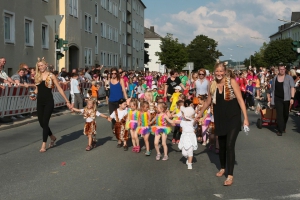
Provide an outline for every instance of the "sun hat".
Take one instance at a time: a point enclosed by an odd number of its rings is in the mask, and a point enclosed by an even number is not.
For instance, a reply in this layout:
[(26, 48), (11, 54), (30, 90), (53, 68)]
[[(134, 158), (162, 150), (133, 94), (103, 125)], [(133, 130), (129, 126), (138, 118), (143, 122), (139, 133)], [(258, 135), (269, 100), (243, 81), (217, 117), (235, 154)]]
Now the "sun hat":
[(195, 110), (191, 107), (190, 106), (188, 107), (181, 106), (180, 109), (181, 110), (183, 114), (186, 119), (193, 120), (195, 115)]
[(177, 90), (181, 90), (181, 87), (179, 86), (177, 86), (173, 89)]

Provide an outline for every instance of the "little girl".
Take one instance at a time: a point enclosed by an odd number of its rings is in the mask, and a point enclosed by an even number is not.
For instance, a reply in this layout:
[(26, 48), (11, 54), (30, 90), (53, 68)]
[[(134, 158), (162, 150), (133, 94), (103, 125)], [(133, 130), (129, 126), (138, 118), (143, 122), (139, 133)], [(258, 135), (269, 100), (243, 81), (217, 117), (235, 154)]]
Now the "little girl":
[[(201, 127), (202, 125), (202, 145), (205, 146), (209, 143), (209, 135), (208, 128), (210, 123), (211, 117), (210, 107), (209, 107), (204, 111), (203, 116), (198, 116), (200, 117), (199, 124)], [(207, 98), (207, 96), (205, 95), (200, 95), (199, 97), (199, 101), (201, 105), (204, 105)]]
[(175, 124), (179, 123), (181, 128), (182, 128), (182, 133), (178, 147), (182, 151), (182, 155), (187, 159), (186, 163), (188, 167), (188, 169), (192, 169), (193, 150), (194, 152), (198, 148), (196, 136), (194, 132), (194, 127), (195, 119), (194, 121), (195, 114), (195, 110), (191, 107), (184, 107), (182, 106), (180, 110), (181, 110), (182, 114), (182, 120), (177, 120)]
[(154, 119), (152, 120), (150, 124), (156, 122), (156, 125), (151, 127), (152, 134), (155, 134), (155, 142), (154, 140), (155, 147), (157, 154), (156, 159), (157, 161), (160, 160), (161, 156), (159, 148), (159, 141), (161, 137), (162, 139), (162, 144), (164, 151), (164, 156), (162, 160), (166, 161), (167, 159), (168, 161), (168, 148), (166, 144), (167, 136), (171, 131), (171, 127), (167, 126), (167, 121), (174, 126), (175, 125), (173, 121), (169, 119), (169, 118), (166, 113), (167, 107), (166, 103), (158, 103), (157, 108), (158, 113)]
[(171, 111), (175, 110), (177, 101), (178, 101), (179, 97), (181, 94), (180, 92), (181, 88), (180, 86), (177, 86), (173, 89), (175, 89), (175, 91), (171, 97), (170, 100), (170, 102), (172, 102), (170, 109), (170, 111)]
[(139, 117), (139, 126), (137, 129), (137, 133), (142, 135), (143, 136), (146, 148), (146, 152), (145, 154), (146, 156), (150, 156), (151, 153), (149, 143), (149, 137), (151, 130), (149, 125), (150, 123), (150, 117), (151, 117), (149, 109), (149, 103), (145, 101), (141, 105), (141, 109)]
[(128, 114), (126, 124), (126, 130), (130, 130), (133, 147), (132, 152), (134, 152), (139, 153), (140, 151), (139, 140), (138, 135), (136, 130), (138, 126), (139, 114), (141, 113), (137, 110), (138, 104), (138, 103), (136, 99), (131, 99), (130, 103), (129, 104), (130, 108)]
[(128, 137), (128, 130), (125, 129), (126, 120), (127, 116), (127, 104), (125, 99), (121, 98), (118, 102), (119, 106), (119, 108), (114, 111), (110, 116), (110, 118), (115, 120), (113, 131), (118, 141), (117, 149), (122, 147), (122, 141), (123, 143), (124, 151), (127, 151), (128, 149), (127, 143)]
[(152, 91), (148, 91), (145, 93), (144, 100), (147, 101), (149, 104), (149, 111), (151, 115), (151, 119), (149, 120), (153, 121), (152, 120), (155, 116), (156, 115), (155, 106), (155, 102), (153, 100), (153, 96)]
[(88, 99), (87, 101), (87, 105), (84, 109), (80, 109), (72, 108), (72, 110), (77, 112), (81, 112), (86, 120), (86, 124), (85, 122), (83, 133), (88, 137), (88, 146), (86, 147), (86, 151), (89, 151), (96, 147), (97, 140), (96, 139), (96, 122), (95, 120), (96, 116), (100, 116), (109, 120), (109, 117), (103, 114), (102, 114), (96, 110), (96, 101), (93, 99)]
[[(184, 101), (180, 100), (177, 101), (177, 105), (176, 109), (172, 112), (173, 121), (180, 120), (181, 116), (181, 112), (180, 110), (181, 106), (184, 106)], [(174, 128), (173, 132), (173, 136), (172, 143), (174, 144), (176, 144), (174, 143), (179, 144), (181, 135), (180, 126), (181, 125), (177, 124), (176, 125)]]

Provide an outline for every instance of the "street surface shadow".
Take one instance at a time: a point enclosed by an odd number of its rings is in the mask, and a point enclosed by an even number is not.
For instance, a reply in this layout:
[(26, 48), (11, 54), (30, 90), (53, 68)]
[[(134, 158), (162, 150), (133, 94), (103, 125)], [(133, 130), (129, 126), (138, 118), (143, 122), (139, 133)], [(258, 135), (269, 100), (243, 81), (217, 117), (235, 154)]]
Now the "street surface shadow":
[[(188, 159), (182, 156), (179, 161), (180, 161), (184, 164), (186, 164), (186, 160)], [(197, 163), (197, 160), (194, 154), (193, 158), (192, 163)]]
[(60, 146), (61, 145), (72, 141), (77, 139), (82, 136), (83, 136), (83, 130), (81, 130), (68, 134), (64, 135), (56, 142), (56, 146)]
[(112, 141), (113, 136), (112, 138), (112, 136), (108, 136), (108, 137), (97, 139), (97, 146), (102, 145), (103, 145), (108, 141)]
[(290, 118), (293, 120), (294, 128), (292, 128), (292, 130), (298, 133), (300, 133), (300, 125), (299, 120), (300, 118), (299, 117), (294, 115), (290, 115)]

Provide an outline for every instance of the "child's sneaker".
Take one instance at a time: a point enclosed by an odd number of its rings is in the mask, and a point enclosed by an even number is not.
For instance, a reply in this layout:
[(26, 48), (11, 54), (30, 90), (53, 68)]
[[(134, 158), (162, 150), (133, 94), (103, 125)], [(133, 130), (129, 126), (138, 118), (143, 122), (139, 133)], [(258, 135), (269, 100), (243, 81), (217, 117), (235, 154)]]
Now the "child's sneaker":
[(168, 155), (165, 155), (162, 160), (164, 161), (168, 160)]
[(140, 146), (136, 146), (136, 150), (135, 148), (136, 151), (134, 152), (139, 153), (140, 151)]
[(188, 168), (186, 169), (192, 169), (192, 163), (188, 163), (187, 166), (188, 164)]
[(151, 155), (151, 151), (146, 151), (145, 154), (146, 156), (150, 156)]
[(156, 158), (157, 161), (160, 160), (161, 156), (162, 155), (158, 154), (157, 153)]
[(136, 146), (132, 148), (132, 152), (136, 152), (137, 147)]
[(190, 164), (188, 162), (188, 158), (186, 161), (186, 165)]
[(172, 139), (172, 144), (175, 144), (176, 142), (176, 140), (174, 139)]
[(202, 145), (205, 146), (206, 146), (206, 141), (203, 141)]

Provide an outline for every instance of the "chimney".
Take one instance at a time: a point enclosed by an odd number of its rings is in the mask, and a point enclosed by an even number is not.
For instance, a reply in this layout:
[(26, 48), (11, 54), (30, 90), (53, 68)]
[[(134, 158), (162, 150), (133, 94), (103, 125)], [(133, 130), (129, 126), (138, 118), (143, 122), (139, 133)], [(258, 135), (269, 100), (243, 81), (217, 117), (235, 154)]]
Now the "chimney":
[(154, 32), (154, 26), (150, 26), (150, 31), (153, 32)]

